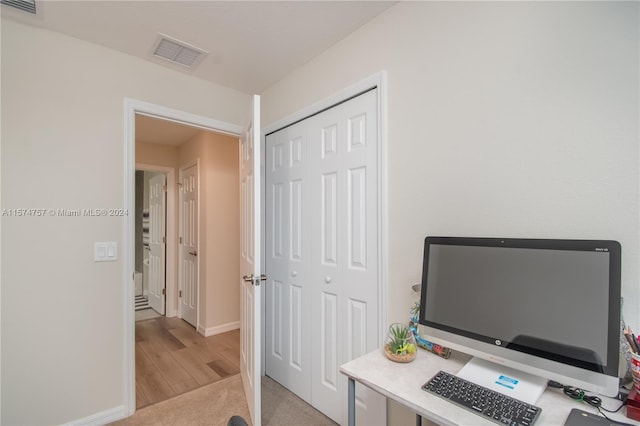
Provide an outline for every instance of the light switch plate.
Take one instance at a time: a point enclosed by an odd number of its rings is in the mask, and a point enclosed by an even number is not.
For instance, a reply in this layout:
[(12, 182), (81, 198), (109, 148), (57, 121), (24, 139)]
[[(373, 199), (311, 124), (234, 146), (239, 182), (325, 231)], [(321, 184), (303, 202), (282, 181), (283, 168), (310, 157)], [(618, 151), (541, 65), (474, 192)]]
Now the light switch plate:
[(94, 242), (94, 261), (99, 262), (112, 261), (116, 261), (118, 257), (118, 242)]

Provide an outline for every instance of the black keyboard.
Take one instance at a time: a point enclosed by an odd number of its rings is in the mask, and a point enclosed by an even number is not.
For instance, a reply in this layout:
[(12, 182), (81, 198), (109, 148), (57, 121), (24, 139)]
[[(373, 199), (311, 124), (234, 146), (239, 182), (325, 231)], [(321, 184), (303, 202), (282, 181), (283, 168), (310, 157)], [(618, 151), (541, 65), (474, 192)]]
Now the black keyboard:
[(441, 371), (421, 387), (426, 391), (449, 401), (496, 423), (513, 426), (529, 426), (534, 424), (542, 410), (538, 407), (526, 403), (465, 380), (446, 372)]

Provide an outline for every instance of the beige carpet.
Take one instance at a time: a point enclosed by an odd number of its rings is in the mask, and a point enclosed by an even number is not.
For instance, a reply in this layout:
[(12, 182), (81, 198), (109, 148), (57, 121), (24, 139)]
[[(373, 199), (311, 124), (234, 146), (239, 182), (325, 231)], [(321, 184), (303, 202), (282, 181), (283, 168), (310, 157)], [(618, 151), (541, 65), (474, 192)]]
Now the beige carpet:
[(136, 411), (134, 415), (123, 420), (113, 423), (113, 425), (141, 425), (174, 426), (178, 425), (191, 426), (203, 425), (212, 426), (226, 426), (229, 419), (234, 415), (239, 415), (246, 419), (250, 417), (244, 394), (240, 374), (224, 379), (183, 394), (171, 399), (148, 406)]
[[(139, 410), (131, 417), (111, 424), (125, 426), (151, 425), (158, 426), (197, 426), (201, 425), (214, 426), (226, 426), (229, 419), (234, 415), (239, 415), (251, 424), (240, 375), (235, 375), (183, 394), (169, 400), (145, 407)], [(266, 426), (304, 426), (308, 425), (319, 426), (336, 426), (333, 421), (316, 410), (275, 381), (267, 377), (262, 377), (262, 424)]]
[(265, 426), (304, 426), (308, 425), (319, 426), (336, 426), (337, 424), (327, 417), (315, 409), (291, 392), (269, 377), (262, 377), (262, 424)]

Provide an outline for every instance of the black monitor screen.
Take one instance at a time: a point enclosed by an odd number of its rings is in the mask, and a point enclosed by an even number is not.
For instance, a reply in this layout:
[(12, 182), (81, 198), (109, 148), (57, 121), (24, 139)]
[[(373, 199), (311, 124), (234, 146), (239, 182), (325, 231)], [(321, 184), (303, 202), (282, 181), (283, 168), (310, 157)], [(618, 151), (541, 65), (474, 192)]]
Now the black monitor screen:
[[(619, 248), (611, 242), (556, 240), (453, 239), (445, 237), (429, 237), (425, 245), (421, 320), (423, 324), (492, 344), (599, 372), (615, 369), (617, 375), (617, 346), (613, 345), (611, 331), (612, 312), (619, 314), (612, 303), (619, 304), (619, 277), (612, 277), (611, 259), (612, 253), (619, 257)], [(612, 289), (609, 281), (618, 279), (618, 290)]]

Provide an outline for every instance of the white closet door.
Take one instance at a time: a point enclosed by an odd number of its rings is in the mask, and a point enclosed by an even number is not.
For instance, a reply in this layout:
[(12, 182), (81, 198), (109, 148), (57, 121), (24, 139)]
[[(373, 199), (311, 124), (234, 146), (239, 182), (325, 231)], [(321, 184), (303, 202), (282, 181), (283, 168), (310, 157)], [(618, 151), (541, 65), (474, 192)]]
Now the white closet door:
[(311, 197), (308, 186), (309, 144), (307, 133), (308, 126), (306, 122), (302, 122), (266, 137), (266, 198), (267, 209), (266, 220), (266, 252), (268, 279), (266, 287), (266, 370), (268, 375), (285, 386), (307, 402), (311, 402), (311, 336), (309, 332), (311, 298), (309, 277), (310, 251), (309, 239), (310, 227), (309, 201)]
[(310, 133), (313, 143), (311, 159), (312, 227), (312, 311), (311, 331), (314, 338), (312, 344), (314, 359), (314, 367), (312, 375), (312, 405), (336, 422), (341, 423), (342, 417), (342, 407), (339, 366), (342, 360), (341, 347), (344, 329), (343, 312), (340, 308), (344, 284), (341, 271), (343, 263), (344, 251), (341, 242), (344, 222), (340, 219), (344, 216), (344, 171), (342, 170), (340, 157), (344, 148), (344, 124), (341, 118), (343, 106), (337, 106), (311, 119), (310, 126)]
[[(312, 333), (315, 337), (312, 343), (315, 366), (312, 379), (312, 405), (339, 423), (346, 423), (346, 399), (347, 379), (338, 372), (341, 364), (375, 349), (380, 345), (378, 267), (378, 185), (377, 158), (378, 142), (376, 110), (377, 95), (375, 89), (310, 119), (310, 134), (314, 144), (311, 161), (312, 203), (313, 279)], [(357, 423), (365, 425), (385, 424), (386, 420), (384, 399), (362, 387), (356, 387)]]
[[(342, 196), (345, 204), (342, 213), (343, 226), (341, 236), (341, 244), (343, 248), (342, 279), (344, 283), (340, 307), (343, 317), (342, 357), (340, 365), (380, 347), (382, 334), (379, 328), (379, 302), (378, 261), (379, 257), (378, 172), (378, 149), (377, 96), (376, 91), (371, 91), (344, 104), (342, 118), (344, 134), (341, 170), (345, 179)], [(356, 422), (361, 425), (386, 425), (386, 401), (381, 395), (363, 386), (356, 386)], [(340, 374), (340, 391), (339, 400), (342, 405), (342, 423), (346, 425), (347, 415), (346, 395), (347, 378)]]
[[(269, 280), (266, 291), (266, 373), (306, 400), (317, 409), (340, 424), (347, 424), (347, 379), (338, 372), (341, 364), (380, 347), (382, 333), (379, 329), (378, 232), (378, 174), (377, 89), (366, 93), (266, 137), (266, 219), (267, 273)], [(358, 385), (356, 391), (357, 423), (364, 425), (386, 424), (386, 404), (383, 397)]]

